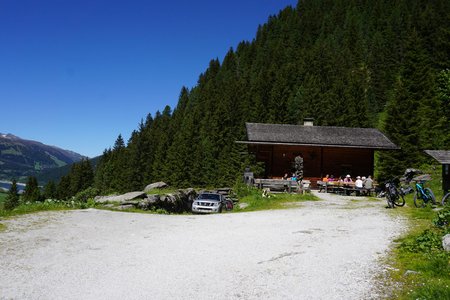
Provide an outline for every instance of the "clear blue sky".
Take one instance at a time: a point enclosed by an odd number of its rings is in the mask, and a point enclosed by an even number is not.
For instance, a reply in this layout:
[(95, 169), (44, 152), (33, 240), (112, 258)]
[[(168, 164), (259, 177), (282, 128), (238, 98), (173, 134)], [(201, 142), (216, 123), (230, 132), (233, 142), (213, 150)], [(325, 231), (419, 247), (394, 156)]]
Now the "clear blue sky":
[(210, 60), (216, 58), (222, 59), (231, 46), (235, 48), (240, 41), (253, 39), (259, 24), (265, 23), (270, 15), (274, 15), (288, 5), (296, 6), (297, 0), (230, 0), (226, 1), (200, 0), (181, 1), (91, 0), (0, 0), (0, 119), (0, 132), (13, 134), (26, 139), (36, 140), (93, 157), (101, 154), (105, 148), (112, 146), (119, 133), (127, 140), (142, 118), (163, 109), (166, 105), (175, 106), (182, 86), (195, 87), (199, 75), (206, 70)]

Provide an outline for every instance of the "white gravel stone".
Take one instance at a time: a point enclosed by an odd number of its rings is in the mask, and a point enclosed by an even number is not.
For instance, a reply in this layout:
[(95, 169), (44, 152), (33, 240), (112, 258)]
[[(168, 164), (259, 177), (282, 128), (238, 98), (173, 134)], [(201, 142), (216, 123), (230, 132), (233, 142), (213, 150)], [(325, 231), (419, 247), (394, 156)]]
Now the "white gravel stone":
[(303, 203), (291, 209), (232, 214), (202, 215), (154, 215), (125, 213), (90, 209), (64, 212), (45, 212), (2, 221), (8, 229), (0, 234), (0, 299), (14, 299), (377, 299), (375, 276), (381, 272), (380, 259), (384, 257), (392, 240), (400, 234), (405, 225), (403, 220), (392, 217), (382, 201), (368, 201), (363, 198), (345, 197), (321, 193), (323, 201)]

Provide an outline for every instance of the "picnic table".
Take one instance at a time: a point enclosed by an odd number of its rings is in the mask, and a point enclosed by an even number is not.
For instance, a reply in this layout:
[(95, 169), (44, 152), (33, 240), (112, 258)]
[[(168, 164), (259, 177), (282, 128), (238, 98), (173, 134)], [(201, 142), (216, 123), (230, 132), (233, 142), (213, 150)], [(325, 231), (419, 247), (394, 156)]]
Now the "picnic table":
[(350, 195), (355, 192), (355, 195), (368, 195), (370, 196), (372, 194), (370, 193), (374, 191), (374, 188), (370, 189), (362, 188), (356, 188), (354, 182), (345, 182), (333, 181), (327, 182), (321, 181), (317, 181), (317, 185), (319, 188), (319, 192), (323, 191), (328, 192), (345, 195)]

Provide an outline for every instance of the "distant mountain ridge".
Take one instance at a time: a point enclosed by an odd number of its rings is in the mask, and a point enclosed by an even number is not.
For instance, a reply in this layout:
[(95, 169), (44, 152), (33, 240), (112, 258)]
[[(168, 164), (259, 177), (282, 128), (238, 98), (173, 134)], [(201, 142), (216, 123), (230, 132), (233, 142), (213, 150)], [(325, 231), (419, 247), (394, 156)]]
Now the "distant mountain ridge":
[(0, 179), (5, 179), (9, 180), (15, 178), (19, 180), (31, 175), (37, 175), (46, 170), (65, 166), (81, 160), (83, 156), (73, 151), (63, 149), (53, 146), (46, 145), (37, 141), (23, 139), (12, 134), (6, 134), (0, 133)]

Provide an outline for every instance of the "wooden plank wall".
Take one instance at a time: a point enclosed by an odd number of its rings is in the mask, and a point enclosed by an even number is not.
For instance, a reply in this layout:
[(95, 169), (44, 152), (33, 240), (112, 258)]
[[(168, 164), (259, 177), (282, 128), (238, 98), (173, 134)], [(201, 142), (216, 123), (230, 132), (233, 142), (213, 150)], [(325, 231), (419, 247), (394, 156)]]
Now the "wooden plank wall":
[(296, 155), (301, 154), (304, 158), (304, 177), (316, 177), (320, 178), (328, 174), (333, 174), (335, 177), (344, 176), (349, 173), (352, 177), (373, 175), (374, 163), (374, 150), (368, 149), (332, 147), (290, 146), (268, 145), (258, 145), (250, 149), (256, 154), (257, 160), (265, 163), (266, 169), (265, 178), (282, 177), (285, 173), (292, 174), (293, 170), (293, 163)]

